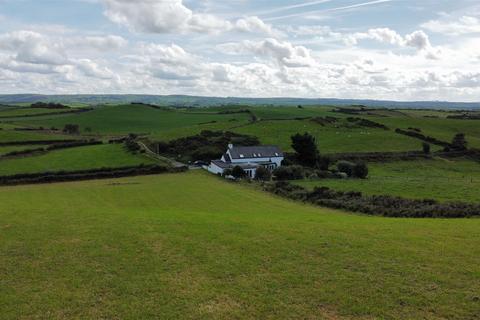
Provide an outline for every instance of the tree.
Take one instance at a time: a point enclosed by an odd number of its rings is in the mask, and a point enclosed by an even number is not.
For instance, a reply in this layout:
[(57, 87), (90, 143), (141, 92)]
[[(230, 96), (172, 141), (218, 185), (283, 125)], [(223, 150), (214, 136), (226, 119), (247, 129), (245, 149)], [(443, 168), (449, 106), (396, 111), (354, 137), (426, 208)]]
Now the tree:
[(467, 142), (465, 138), (465, 134), (463, 133), (459, 133), (454, 136), (454, 137), (451, 144), (453, 149), (456, 150), (462, 151), (467, 149)]
[(69, 134), (79, 134), (80, 132), (80, 130), (79, 125), (75, 124), (66, 124), (64, 127), (63, 132)]
[(369, 173), (369, 170), (365, 162), (357, 162), (354, 167), (353, 170), (353, 176), (357, 177), (355, 178), (366, 179)]
[(314, 136), (310, 135), (309, 133), (299, 134), (297, 134), (291, 137), (292, 143), (292, 147), (296, 152), (297, 160), (303, 165), (311, 167), (315, 167), (320, 157), (319, 151), (316, 144), (316, 140)]
[(255, 176), (255, 180), (265, 181), (269, 181), (271, 178), (271, 172), (267, 169), (265, 167), (261, 166), (262, 167), (257, 168)]
[(430, 144), (426, 142), (423, 142), (422, 146), (423, 150), (424, 153), (426, 154), (430, 154), (431, 148)]
[(235, 166), (232, 170), (232, 171), (231, 175), (237, 179), (240, 179), (245, 177), (246, 176), (246, 172), (239, 166)]

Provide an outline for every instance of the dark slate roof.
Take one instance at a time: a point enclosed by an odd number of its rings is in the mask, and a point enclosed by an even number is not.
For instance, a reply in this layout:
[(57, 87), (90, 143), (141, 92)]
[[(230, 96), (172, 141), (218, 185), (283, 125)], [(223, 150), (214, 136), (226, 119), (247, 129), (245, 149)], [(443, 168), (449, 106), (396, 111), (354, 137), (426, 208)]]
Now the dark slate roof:
[(211, 162), (219, 167), (223, 169), (227, 169), (231, 167), (231, 163), (224, 162), (220, 160), (212, 160)]
[(283, 152), (276, 146), (255, 146), (247, 147), (239, 146), (235, 146), (230, 149), (230, 153), (233, 159), (254, 158), (264, 158), (279, 157), (283, 157)]
[(243, 169), (254, 169), (259, 167), (260, 165), (261, 164), (251, 163), (242, 163), (236, 164), (224, 162), (220, 160), (212, 160), (211, 162), (216, 165), (222, 169), (227, 169), (232, 168), (238, 165), (239, 166)]

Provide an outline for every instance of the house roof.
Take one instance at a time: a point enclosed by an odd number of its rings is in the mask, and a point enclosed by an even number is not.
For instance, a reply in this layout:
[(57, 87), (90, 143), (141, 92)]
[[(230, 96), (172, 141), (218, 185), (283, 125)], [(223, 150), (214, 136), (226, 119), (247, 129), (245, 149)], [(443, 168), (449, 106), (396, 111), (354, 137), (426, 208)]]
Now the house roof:
[(239, 146), (234, 146), (229, 149), (232, 159), (255, 158), (263, 158), (282, 157), (284, 156), (282, 151), (276, 146), (251, 146), (247, 147)]
[(222, 169), (226, 169), (233, 168), (236, 166), (240, 166), (243, 169), (253, 169), (257, 168), (262, 165), (273, 164), (273, 163), (266, 162), (262, 163), (242, 163), (236, 164), (229, 162), (224, 162), (221, 160), (212, 160), (211, 162), (217, 166)]

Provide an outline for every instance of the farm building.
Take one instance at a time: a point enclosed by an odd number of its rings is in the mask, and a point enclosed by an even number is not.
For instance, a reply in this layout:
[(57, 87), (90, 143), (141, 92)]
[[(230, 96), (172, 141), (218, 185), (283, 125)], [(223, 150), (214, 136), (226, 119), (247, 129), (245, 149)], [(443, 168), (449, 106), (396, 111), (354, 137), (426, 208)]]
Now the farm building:
[(229, 144), (228, 149), (220, 160), (213, 160), (207, 168), (208, 171), (215, 174), (223, 175), (227, 169), (232, 169), (236, 166), (240, 166), (246, 173), (249, 178), (254, 178), (258, 167), (264, 167), (271, 171), (280, 166), (284, 158), (283, 152), (276, 146), (252, 146), (248, 147), (240, 146), (236, 146)]

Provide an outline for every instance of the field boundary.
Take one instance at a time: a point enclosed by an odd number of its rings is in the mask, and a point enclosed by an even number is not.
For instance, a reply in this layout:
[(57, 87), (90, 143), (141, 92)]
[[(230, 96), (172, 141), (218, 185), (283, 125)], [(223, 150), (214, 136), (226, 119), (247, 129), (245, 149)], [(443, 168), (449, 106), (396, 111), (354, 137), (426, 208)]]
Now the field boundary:
[(85, 170), (48, 172), (28, 174), (20, 174), (8, 176), (0, 176), (0, 186), (6, 186), (32, 184), (39, 184), (74, 181), (93, 180), (119, 178), (137, 176), (152, 175), (166, 173), (178, 173), (187, 171), (187, 167), (175, 168), (165, 166), (155, 165), (146, 166), (140, 165), (141, 166), (136, 166), (112, 168), (104, 168)]

